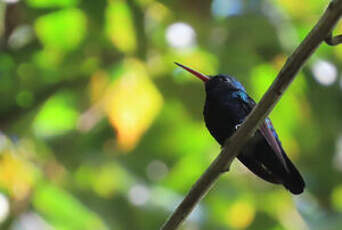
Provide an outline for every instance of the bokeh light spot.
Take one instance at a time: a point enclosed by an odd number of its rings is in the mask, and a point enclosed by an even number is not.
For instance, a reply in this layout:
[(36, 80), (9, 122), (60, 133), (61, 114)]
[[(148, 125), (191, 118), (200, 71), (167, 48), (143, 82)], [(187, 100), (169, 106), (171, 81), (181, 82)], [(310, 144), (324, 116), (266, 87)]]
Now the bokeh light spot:
[(162, 179), (166, 176), (168, 172), (168, 168), (166, 164), (163, 162), (159, 160), (155, 160), (151, 162), (150, 162), (147, 167), (147, 174), (148, 178), (154, 181), (158, 181)]
[(131, 203), (138, 206), (143, 205), (147, 202), (150, 196), (150, 192), (148, 188), (146, 186), (140, 185), (135, 185), (130, 189), (129, 194), (129, 199)]
[(15, 221), (13, 225), (14, 227), (11, 229), (16, 230), (53, 230), (54, 228), (47, 223), (43, 218), (35, 213), (31, 212), (29, 212), (27, 213), (21, 214)]
[(214, 0), (212, 3), (212, 7), (211, 9), (214, 16), (223, 17), (231, 16), (240, 14), (242, 10), (242, 1), (238, 0), (228, 0), (230, 1), (224, 0)]
[(18, 26), (10, 36), (8, 41), (8, 45), (12, 48), (14, 49), (18, 49), (22, 48), (29, 43), (34, 39), (34, 33), (33, 28), (29, 25), (20, 25), (22, 26)]
[(249, 203), (244, 201), (240, 201), (235, 203), (228, 209), (227, 214), (226, 212), (228, 224), (234, 228), (245, 228), (249, 226), (252, 222), (254, 220), (255, 212), (255, 208)]
[(324, 60), (319, 60), (313, 65), (312, 70), (314, 77), (317, 81), (319, 83), (326, 86), (330, 85), (334, 83), (337, 77), (337, 71), (336, 66), (329, 62)]
[(21, 0), (2, 0), (6, 3), (7, 3), (11, 4), (19, 2)]
[(5, 221), (9, 214), (9, 201), (7, 197), (1, 193), (0, 194), (0, 223), (4, 222)]
[(179, 22), (171, 25), (167, 28), (166, 35), (167, 41), (170, 46), (177, 48), (189, 48), (193, 46), (194, 47), (196, 34), (193, 28), (189, 25), (185, 23)]

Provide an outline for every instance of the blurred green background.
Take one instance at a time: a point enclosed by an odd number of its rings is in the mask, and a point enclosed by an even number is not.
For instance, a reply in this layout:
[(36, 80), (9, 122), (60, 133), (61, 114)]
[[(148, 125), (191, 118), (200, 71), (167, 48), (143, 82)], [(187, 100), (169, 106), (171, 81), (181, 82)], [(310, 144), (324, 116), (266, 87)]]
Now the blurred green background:
[[(158, 229), (195, 181), (220, 151), (219, 146), (208, 133), (203, 122), (202, 110), (205, 97), (203, 83), (174, 65), (174, 61), (190, 66), (206, 74), (229, 73), (241, 81), (256, 101), (260, 99), (289, 55), (314, 25), (328, 4), (328, 0), (206, 0), (200, 1), (188, 0), (0, 0), (0, 228), (15, 230), (43, 230), (47, 229), (76, 230), (80, 229), (147, 230)], [(342, 229), (342, 78), (339, 70), (342, 66), (342, 46), (332, 47), (322, 44), (310, 59), (270, 116), (287, 152), (304, 176), (307, 186), (304, 194), (294, 197), (282, 187), (269, 184), (255, 177), (237, 161), (233, 161), (232, 170), (222, 177), (181, 228), (185, 230), (226, 229), (281, 230)], [(334, 33), (342, 32), (340, 24)]]

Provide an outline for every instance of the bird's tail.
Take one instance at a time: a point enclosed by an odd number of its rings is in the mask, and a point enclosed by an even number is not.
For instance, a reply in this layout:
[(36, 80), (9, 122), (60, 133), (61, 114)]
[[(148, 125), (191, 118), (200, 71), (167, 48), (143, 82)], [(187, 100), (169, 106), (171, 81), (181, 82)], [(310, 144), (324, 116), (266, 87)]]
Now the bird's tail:
[(281, 147), (281, 153), (283, 156), (284, 162), (280, 161), (275, 154), (269, 154), (269, 151), (263, 151), (253, 154), (255, 150), (250, 151), (246, 150), (241, 153), (237, 156), (240, 161), (250, 170), (255, 174), (261, 178), (271, 183), (278, 184), (283, 184), (285, 188), (294, 194), (299, 194), (303, 192), (305, 186), (305, 182), (299, 172), (294, 165), (289, 159)]
[(295, 194), (299, 194), (303, 192), (305, 185), (305, 183), (302, 177), (299, 172), (293, 164), (288, 158), (286, 155), (287, 154), (283, 154), (288, 168), (287, 173), (287, 174), (282, 177), (282, 182), (285, 188), (287, 188), (291, 193)]

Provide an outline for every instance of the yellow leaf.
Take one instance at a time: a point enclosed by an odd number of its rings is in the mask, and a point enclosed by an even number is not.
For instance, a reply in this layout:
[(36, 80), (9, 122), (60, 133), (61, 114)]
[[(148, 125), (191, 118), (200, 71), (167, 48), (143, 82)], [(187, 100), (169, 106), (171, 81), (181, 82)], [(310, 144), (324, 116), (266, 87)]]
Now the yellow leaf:
[(124, 62), (124, 70), (122, 75), (112, 85), (108, 90), (104, 105), (107, 114), (111, 123), (116, 130), (119, 147), (125, 150), (130, 150), (135, 147), (135, 146), (144, 132), (148, 129), (154, 119), (160, 111), (162, 104), (162, 97), (158, 90), (153, 83), (148, 77), (144, 65), (135, 59), (129, 59)]
[(20, 200), (26, 197), (30, 190), (34, 180), (32, 172), (32, 168), (23, 160), (16, 156), (9, 150), (2, 152), (0, 160), (0, 185), (8, 190), (11, 196), (16, 199)]

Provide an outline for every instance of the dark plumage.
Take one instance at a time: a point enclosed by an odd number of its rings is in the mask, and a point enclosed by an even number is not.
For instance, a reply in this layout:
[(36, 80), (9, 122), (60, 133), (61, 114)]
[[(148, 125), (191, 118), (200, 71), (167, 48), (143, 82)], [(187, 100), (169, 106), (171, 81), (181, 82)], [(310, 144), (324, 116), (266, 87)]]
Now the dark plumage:
[[(187, 67), (178, 64), (205, 82), (206, 96), (206, 100), (204, 110), (204, 119), (207, 127), (212, 136), (222, 145), (226, 139), (232, 135), (250, 112), (256, 104), (253, 99), (249, 97), (242, 84), (232, 77), (227, 75), (218, 75), (211, 77), (201, 74)], [(300, 174), (293, 164), (289, 159), (284, 151), (271, 122), (267, 117), (255, 134), (237, 157), (248, 169), (261, 178), (269, 182), (277, 184), (283, 184), (288, 190), (294, 194), (299, 194), (303, 192), (305, 185), (304, 181)]]

